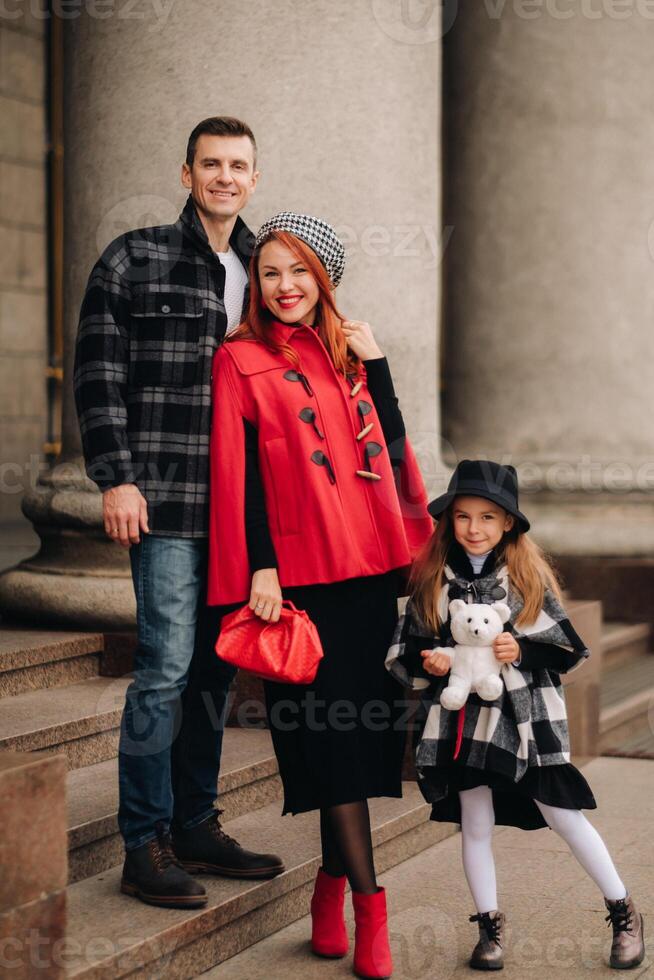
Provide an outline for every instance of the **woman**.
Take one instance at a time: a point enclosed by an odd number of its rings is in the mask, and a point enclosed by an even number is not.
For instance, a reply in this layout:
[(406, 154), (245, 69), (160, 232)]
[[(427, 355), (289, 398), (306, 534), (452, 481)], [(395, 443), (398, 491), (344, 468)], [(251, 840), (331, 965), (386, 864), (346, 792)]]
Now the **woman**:
[(432, 532), (424, 486), (405, 430), (386, 361), (368, 324), (343, 320), (332, 296), (344, 269), (344, 249), (331, 226), (317, 218), (285, 212), (266, 222), (257, 236), (251, 268), (251, 293), (247, 319), (218, 351), (214, 363), (214, 410), (212, 430), (209, 601), (212, 606), (246, 602), (264, 621), (277, 622), (283, 598), (305, 610), (318, 628), (325, 656), (311, 685), (265, 684), (267, 713), (284, 789), (284, 814), (320, 809), (322, 860), (312, 898), (312, 950), (319, 955), (344, 956), (348, 945), (342, 910), (346, 877), (352, 888), (356, 924), (354, 969), (362, 977), (389, 977), (392, 969), (387, 930), (385, 892), (376, 883), (367, 799), (376, 796), (400, 797), (404, 733), (392, 723), (401, 716), (402, 690), (384, 668), (384, 660), (397, 618), (396, 596), (413, 557)]

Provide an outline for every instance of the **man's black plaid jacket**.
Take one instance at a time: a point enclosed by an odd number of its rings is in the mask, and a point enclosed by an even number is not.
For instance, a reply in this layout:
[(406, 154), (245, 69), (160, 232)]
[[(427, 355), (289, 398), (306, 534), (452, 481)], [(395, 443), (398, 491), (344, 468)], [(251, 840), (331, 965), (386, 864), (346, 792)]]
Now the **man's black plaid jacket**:
[[(102, 490), (126, 483), (136, 483), (147, 500), (150, 531), (191, 538), (207, 535), (211, 382), (211, 361), (226, 332), (227, 320), (223, 301), (225, 270), (213, 252), (190, 196), (176, 223), (131, 231), (111, 242), (92, 270), (81, 309), (74, 372), (74, 387), (87, 473)], [(229, 242), (247, 268), (255, 239), (239, 217)]]

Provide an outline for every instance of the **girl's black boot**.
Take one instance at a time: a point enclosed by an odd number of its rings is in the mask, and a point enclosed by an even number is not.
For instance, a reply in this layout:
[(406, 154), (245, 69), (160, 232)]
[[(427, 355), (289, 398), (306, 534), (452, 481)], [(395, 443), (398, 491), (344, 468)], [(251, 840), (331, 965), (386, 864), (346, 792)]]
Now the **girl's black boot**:
[(613, 938), (610, 957), (610, 966), (615, 969), (629, 969), (637, 966), (642, 962), (645, 952), (643, 933), (643, 917), (637, 910), (631, 896), (627, 895), (624, 899), (611, 901), (605, 898), (605, 903), (608, 913), (606, 920), (613, 927)]
[(506, 920), (505, 913), (496, 910), (490, 912), (478, 913), (469, 917), (469, 922), (477, 921), (479, 926), (479, 940), (473, 951), (469, 964), (472, 968), (480, 970), (498, 970), (504, 967), (503, 932)]

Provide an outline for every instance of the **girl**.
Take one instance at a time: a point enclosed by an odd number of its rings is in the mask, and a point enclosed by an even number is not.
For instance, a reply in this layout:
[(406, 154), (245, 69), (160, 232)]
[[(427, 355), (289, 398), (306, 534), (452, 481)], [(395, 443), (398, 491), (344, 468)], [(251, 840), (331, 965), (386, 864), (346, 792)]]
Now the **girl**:
[[(332, 296), (343, 270), (344, 250), (332, 227), (318, 218), (286, 212), (266, 222), (258, 233), (251, 268), (251, 293), (247, 320), (215, 354), (212, 426), (209, 603), (218, 605), (247, 602), (262, 620), (277, 622), (283, 598), (308, 612), (318, 630), (325, 655), (310, 686), (264, 682), (268, 719), (284, 790), (284, 814), (320, 810), (322, 857), (311, 904), (313, 952), (324, 956), (343, 957), (349, 948), (342, 908), (346, 878), (351, 884), (356, 923), (354, 969), (362, 977), (389, 977), (393, 968), (388, 941), (385, 893), (376, 883), (367, 799), (378, 796), (400, 797), (404, 736), (394, 722), (401, 712), (402, 689), (383, 667), (396, 622), (400, 573), (432, 533), (425, 490), (403, 424), (387, 363), (367, 324), (342, 319)], [(386, 706), (385, 724), (369, 721), (368, 705)], [(399, 499), (399, 486), (413, 499)]]
[[(470, 919), (479, 923), (479, 938), (469, 964), (476, 969), (501, 969), (503, 964), (505, 914), (498, 909), (494, 863), (491, 844), (494, 823), (533, 829), (550, 826), (566, 841), (574, 855), (602, 891), (614, 931), (610, 965), (616, 969), (639, 965), (644, 957), (643, 923), (599, 835), (580, 810), (597, 808), (591, 789), (582, 774), (570, 763), (568, 728), (560, 674), (575, 669), (590, 654), (565, 615), (555, 574), (537, 545), (528, 537), (529, 521), (519, 510), (516, 469), (488, 461), (463, 460), (456, 468), (446, 493), (429, 504), (429, 512), (437, 521), (433, 534), (416, 562), (411, 575), (410, 596), (387, 656), (387, 668), (405, 685), (424, 690), (421, 699), (426, 721), (417, 746), (416, 763), (421, 790), (432, 807), (432, 819), (461, 823), (463, 868), (477, 911)], [(506, 602), (511, 610), (510, 622), (494, 642), (495, 658), (502, 663), (503, 693), (490, 705), (473, 692), (460, 712), (443, 709), (438, 701), (451, 663), (447, 648), (454, 645), (448, 626), (448, 605), (455, 597), (478, 603)]]

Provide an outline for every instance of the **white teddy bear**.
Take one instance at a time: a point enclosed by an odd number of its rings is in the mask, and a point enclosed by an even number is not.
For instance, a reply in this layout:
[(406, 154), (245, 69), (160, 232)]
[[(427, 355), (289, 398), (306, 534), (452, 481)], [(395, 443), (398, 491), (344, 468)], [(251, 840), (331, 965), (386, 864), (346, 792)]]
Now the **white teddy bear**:
[(493, 650), (493, 641), (503, 630), (504, 624), (510, 619), (510, 608), (504, 603), (495, 601), (492, 605), (477, 603), (467, 603), (461, 599), (455, 599), (449, 605), (451, 634), (456, 643), (456, 647), (439, 647), (434, 651), (450, 656), (451, 665), (448, 683), (440, 695), (440, 705), (449, 710), (458, 710), (464, 705), (470, 692), (474, 690), (484, 701), (493, 701), (501, 694), (503, 685), (499, 675), (502, 664), (495, 657)]

